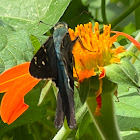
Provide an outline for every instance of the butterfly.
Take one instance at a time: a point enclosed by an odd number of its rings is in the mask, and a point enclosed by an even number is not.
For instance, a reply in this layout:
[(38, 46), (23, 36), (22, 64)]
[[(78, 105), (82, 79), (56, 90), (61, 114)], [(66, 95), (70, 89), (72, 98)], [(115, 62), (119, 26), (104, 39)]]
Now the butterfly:
[(65, 116), (69, 127), (70, 128), (72, 129), (76, 127), (75, 113), (74, 104), (74, 83), (73, 74), (74, 58), (72, 52), (72, 50), (78, 38), (78, 37), (74, 40), (72, 41), (68, 32), (68, 25), (64, 22), (59, 22), (54, 26), (54, 30), (53, 35), (49, 37), (34, 56), (31, 62), (29, 69), (30, 74), (34, 77), (40, 79), (52, 79), (55, 83), (59, 90), (57, 96), (57, 103), (55, 119), (55, 127), (60, 129), (63, 124)]

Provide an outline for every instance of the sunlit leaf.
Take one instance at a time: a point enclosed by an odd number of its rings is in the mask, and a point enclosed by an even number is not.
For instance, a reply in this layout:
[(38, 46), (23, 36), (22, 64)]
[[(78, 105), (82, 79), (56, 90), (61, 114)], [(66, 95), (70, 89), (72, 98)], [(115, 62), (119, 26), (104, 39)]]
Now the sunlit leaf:
[(106, 71), (106, 76), (113, 82), (118, 84), (122, 84), (127, 86), (130, 87), (134, 87), (139, 88), (139, 81), (138, 74), (134, 66), (127, 60), (120, 60), (122, 61), (118, 64), (112, 64), (105, 67)]
[(132, 88), (128, 91), (124, 91), (125, 88), (126, 90), (125, 86), (121, 85), (118, 90), (119, 92), (118, 96), (119, 100), (120, 101), (115, 103), (116, 109), (116, 111), (118, 122), (120, 129), (121, 133), (123, 136), (125, 140), (128, 139), (130, 140), (134, 138), (134, 139), (139, 137), (140, 133), (140, 127), (139, 129), (140, 121), (139, 122), (140, 114), (140, 107), (139, 103), (140, 97), (136, 89)]
[[(22, 30), (16, 31), (11, 30), (11, 28), (3, 26), (0, 26), (1, 31), (0, 42), (0, 73), (9, 68), (18, 64), (28, 61), (30, 61), (33, 56), (33, 50), (30, 39), (26, 31)], [(9, 34), (8, 32), (9, 30)]]
[[(8, 3), (2, 0), (1, 2), (0, 11), (0, 19), (12, 26), (13, 28), (17, 30), (22, 29), (27, 29), (31, 34), (36, 35), (43, 34), (49, 29), (57, 22), (64, 12), (70, 2), (70, 0), (63, 0), (59, 1), (55, 0), (44, 0), (40, 1), (38, 0), (36, 2), (33, 0), (27, 1), (29, 0), (23, 0), (17, 1), (19, 0), (14, 0), (14, 3), (12, 0), (8, 1)], [(44, 21), (46, 23), (51, 25), (49, 26), (50, 25), (47, 26), (43, 24), (39, 24), (40, 21)]]
[(38, 105), (40, 105), (44, 99), (45, 97), (46, 95), (47, 97), (48, 92), (50, 89), (52, 84), (52, 80), (50, 80), (46, 82), (44, 87), (42, 89), (39, 100)]

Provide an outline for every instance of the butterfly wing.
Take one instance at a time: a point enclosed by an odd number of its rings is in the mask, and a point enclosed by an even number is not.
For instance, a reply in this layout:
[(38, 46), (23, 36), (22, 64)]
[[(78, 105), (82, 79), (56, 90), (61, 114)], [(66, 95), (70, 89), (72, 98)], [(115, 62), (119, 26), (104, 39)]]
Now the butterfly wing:
[(67, 33), (64, 37), (62, 41), (60, 50), (61, 54), (60, 53), (61, 57), (62, 62), (63, 61), (65, 72), (68, 78), (68, 84), (70, 89), (73, 90), (74, 90), (74, 86), (73, 71), (73, 62), (74, 64), (73, 57), (74, 59), (72, 52), (73, 47), (76, 42), (76, 40), (72, 41), (71, 40), (69, 33)]
[(75, 114), (74, 103), (74, 87), (73, 70), (73, 56), (72, 51), (73, 47), (76, 42), (76, 40), (72, 41), (71, 40), (69, 33), (67, 33), (64, 37), (63, 41), (61, 45), (61, 57), (64, 64), (64, 68), (68, 79), (67, 78), (68, 82), (68, 85), (66, 86), (67, 90), (66, 88), (68, 100), (66, 101), (68, 102), (66, 108), (65, 113), (68, 124), (69, 127), (71, 128), (75, 128), (76, 126)]
[(47, 41), (45, 42), (34, 56), (32, 60), (31, 59), (31, 63), (29, 69), (30, 74), (34, 77), (40, 79), (45, 79), (50, 78), (55, 80), (56, 78), (57, 80), (57, 69), (56, 54), (56, 50), (55, 52), (53, 37), (51, 37), (53, 36), (49, 37)]
[[(72, 49), (75, 43), (71, 41), (69, 33), (66, 33), (63, 39), (62, 40), (60, 50), (60, 56), (64, 66), (64, 70), (63, 75), (61, 79), (64, 78), (63, 81), (63, 85), (61, 81), (61, 85), (60, 82), (58, 83), (59, 91), (57, 98), (57, 107), (56, 112), (55, 125), (58, 129), (59, 128), (62, 126), (64, 118), (65, 115), (68, 123), (68, 125), (71, 129), (75, 127), (76, 125), (75, 115), (74, 106), (74, 87), (73, 70), (73, 60)], [(58, 72), (59, 74), (59, 70), (58, 68)], [(60, 69), (62, 69), (61, 67)]]

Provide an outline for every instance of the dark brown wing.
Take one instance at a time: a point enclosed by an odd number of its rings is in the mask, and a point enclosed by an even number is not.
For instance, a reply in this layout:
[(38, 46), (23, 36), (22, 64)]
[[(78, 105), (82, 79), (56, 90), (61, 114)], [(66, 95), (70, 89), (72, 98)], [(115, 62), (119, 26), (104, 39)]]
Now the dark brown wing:
[(41, 47), (35, 55), (31, 61), (31, 63), (29, 69), (30, 74), (34, 77), (40, 79), (45, 79), (49, 78), (53, 79), (57, 79), (57, 71), (56, 56), (56, 52), (54, 46), (53, 38), (52, 36), (48, 38), (48, 39)]

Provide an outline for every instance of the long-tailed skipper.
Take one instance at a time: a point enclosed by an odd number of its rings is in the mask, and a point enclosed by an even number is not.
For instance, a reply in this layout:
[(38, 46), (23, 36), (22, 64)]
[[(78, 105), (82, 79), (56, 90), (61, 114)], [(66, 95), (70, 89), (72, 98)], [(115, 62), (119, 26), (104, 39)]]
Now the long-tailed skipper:
[(57, 23), (54, 28), (53, 36), (50, 36), (47, 40), (41, 47), (35, 55), (32, 60), (29, 69), (30, 74), (34, 77), (37, 78), (42, 79), (46, 79), (50, 78), (51, 79), (56, 83), (56, 85), (59, 89), (57, 99), (57, 104), (55, 120), (55, 126), (56, 128), (60, 128), (63, 124), (64, 118), (66, 117), (69, 128), (75, 128), (76, 124), (74, 106), (74, 90), (73, 69), (73, 56), (72, 51), (73, 47), (76, 42), (77, 38), (73, 41), (72, 42), (68, 31), (68, 27), (66, 23), (62, 22), (61, 23)]

